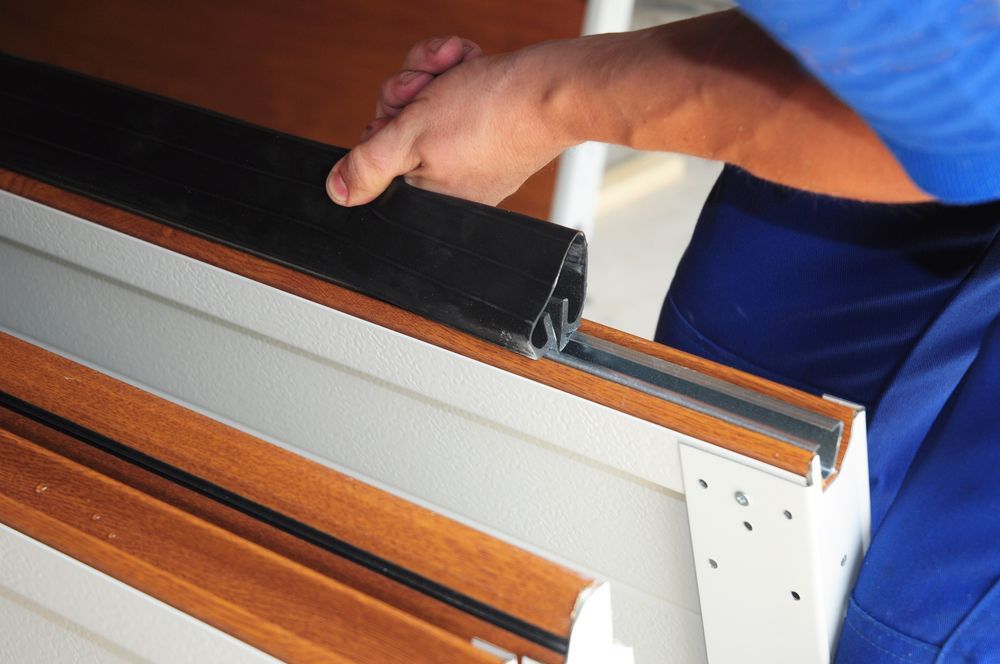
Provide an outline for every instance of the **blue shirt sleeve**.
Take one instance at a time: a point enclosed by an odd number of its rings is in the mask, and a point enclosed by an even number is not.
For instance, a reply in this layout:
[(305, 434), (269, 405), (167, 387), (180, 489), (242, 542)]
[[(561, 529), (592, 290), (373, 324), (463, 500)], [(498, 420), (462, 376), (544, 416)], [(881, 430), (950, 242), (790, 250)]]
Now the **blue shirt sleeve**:
[(799, 58), (800, 62), (835, 94), (867, 121), (919, 186), (946, 203), (969, 204), (1000, 199), (1000, 2), (991, 0), (737, 0), (744, 12)]

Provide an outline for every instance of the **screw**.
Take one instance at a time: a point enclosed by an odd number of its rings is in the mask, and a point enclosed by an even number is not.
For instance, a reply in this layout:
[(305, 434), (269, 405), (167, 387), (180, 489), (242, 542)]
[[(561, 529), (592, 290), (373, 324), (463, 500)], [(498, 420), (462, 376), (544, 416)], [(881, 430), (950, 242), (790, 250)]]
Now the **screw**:
[(749, 500), (747, 496), (741, 491), (737, 491), (734, 495), (736, 502), (740, 505), (745, 507), (749, 505)]
[(714, 559), (710, 559), (708, 561), (709, 565), (712, 569), (716, 569), (718, 568), (718, 564)]

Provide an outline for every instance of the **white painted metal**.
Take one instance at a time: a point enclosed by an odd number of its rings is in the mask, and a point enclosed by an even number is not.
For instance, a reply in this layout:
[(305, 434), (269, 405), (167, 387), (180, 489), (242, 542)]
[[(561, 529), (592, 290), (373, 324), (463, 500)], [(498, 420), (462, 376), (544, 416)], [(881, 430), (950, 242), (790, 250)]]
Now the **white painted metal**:
[(579, 600), (572, 626), (566, 660), (567, 664), (631, 664), (635, 659), (631, 648), (614, 642), (610, 586), (604, 583), (591, 589)]
[(681, 652), (678, 662), (702, 662), (704, 655), (682, 487), (677, 438), (671, 431), (518, 377), (27, 200), (0, 192), (0, 328), (200, 411), (508, 541), (611, 582), (617, 639), (635, 648), (638, 662), (660, 662), (666, 652)]
[[(681, 473), (681, 450), (704, 444), (619, 412), (561, 392), (15, 196), (0, 191), (0, 328), (224, 421), (521, 546), (609, 581), (617, 641), (633, 646), (638, 663), (695, 663), (707, 660), (684, 493), (689, 461)], [(829, 507), (819, 485), (730, 453), (723, 461), (779, 483), (810, 491), (828, 520), (841, 519), (852, 533), (859, 515), (843, 511), (842, 503), (867, 504), (867, 484), (839, 477), (833, 488), (845, 487), (837, 506)], [(322, 487), (301, 487), (322, 497)]]
[(182, 662), (214, 664), (220, 662), (277, 662), (272, 657), (200, 621), (0, 523), (0, 661), (7, 662)]
[[(592, 236), (598, 199), (604, 174), (607, 152), (607, 144), (590, 141), (566, 150), (560, 158), (550, 218), (555, 223), (584, 231), (588, 236)], [(634, 4), (634, 0), (588, 0), (582, 33), (586, 35), (611, 32), (619, 32), (630, 29)]]
[(853, 435), (841, 472), (828, 491), (823, 490), (818, 459), (814, 459), (811, 481), (805, 485), (739, 462), (728, 455), (715, 454), (712, 445), (683, 445), (681, 451), (692, 540), (708, 656), (713, 664), (753, 662), (800, 664), (829, 662), (835, 647), (849, 592), (867, 543), (867, 454), (864, 431), (864, 414), (860, 411), (852, 428)]

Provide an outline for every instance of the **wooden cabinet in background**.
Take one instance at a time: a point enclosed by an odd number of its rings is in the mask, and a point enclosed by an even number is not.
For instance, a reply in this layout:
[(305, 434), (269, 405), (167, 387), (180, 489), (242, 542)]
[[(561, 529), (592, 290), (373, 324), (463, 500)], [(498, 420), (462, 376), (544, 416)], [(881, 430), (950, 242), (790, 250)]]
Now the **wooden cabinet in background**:
[[(541, 40), (573, 37), (581, 31), (584, 0), (536, 0), (527, 4), (500, 0), (432, 0), (416, 2), (397, 0), (347, 0), (284, 2), (257, 0), (155, 3), (138, 0), (97, 0), (85, 3), (62, 0), (39, 0), (31, 2), (0, 1), (0, 51), (35, 59), (163, 95), (303, 137), (347, 147), (353, 145), (364, 126), (372, 119), (378, 83), (400, 66), (403, 56), (414, 42), (429, 36), (459, 34), (479, 42), (487, 53), (507, 52)], [(501, 206), (544, 219), (548, 214), (556, 169), (552, 163)]]

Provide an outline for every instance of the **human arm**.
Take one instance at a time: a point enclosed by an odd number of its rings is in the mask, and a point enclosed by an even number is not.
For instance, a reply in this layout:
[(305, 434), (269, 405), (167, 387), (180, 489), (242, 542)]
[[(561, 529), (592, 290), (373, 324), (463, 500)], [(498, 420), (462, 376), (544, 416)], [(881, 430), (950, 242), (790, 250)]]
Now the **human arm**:
[[(541, 44), (509, 54), (466, 61), (426, 83), (393, 119), (380, 121), (361, 144), (334, 168), (327, 186), (334, 198), (351, 205), (369, 202), (398, 174), (420, 187), (494, 204), (516, 190), (529, 175), (570, 146), (592, 139), (649, 150), (674, 151), (731, 162), (765, 179), (802, 189), (843, 197), (890, 202), (926, 200), (928, 196), (917, 188), (867, 124), (798, 65), (795, 59), (739, 12), (727, 11), (631, 33), (601, 35)], [(336, 182), (342, 176), (348, 192), (345, 202)]]

